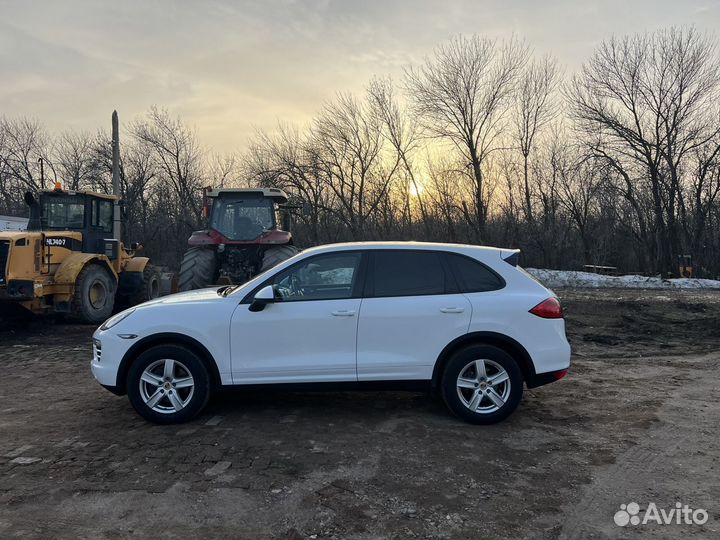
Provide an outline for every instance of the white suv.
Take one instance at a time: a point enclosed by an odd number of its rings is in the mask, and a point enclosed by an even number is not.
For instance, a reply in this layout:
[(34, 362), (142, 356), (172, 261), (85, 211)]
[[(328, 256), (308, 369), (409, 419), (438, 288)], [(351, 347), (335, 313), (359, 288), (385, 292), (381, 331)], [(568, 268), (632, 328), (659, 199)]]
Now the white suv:
[(349, 243), (310, 248), (239, 287), (217, 287), (168, 296), (113, 315), (95, 332), (92, 371), (98, 382), (116, 394), (127, 394), (134, 408), (146, 419), (160, 423), (187, 422), (202, 410), (214, 390), (231, 385), (291, 384), (301, 388), (343, 390), (354, 387), (424, 387), (436, 391), (455, 414), (472, 423), (486, 424), (497, 422), (511, 414), (521, 400), (524, 384), (531, 388), (560, 379), (567, 373), (571, 353), (565, 334), (562, 308), (553, 294), (516, 266), (519, 251), (464, 245), (417, 243)]

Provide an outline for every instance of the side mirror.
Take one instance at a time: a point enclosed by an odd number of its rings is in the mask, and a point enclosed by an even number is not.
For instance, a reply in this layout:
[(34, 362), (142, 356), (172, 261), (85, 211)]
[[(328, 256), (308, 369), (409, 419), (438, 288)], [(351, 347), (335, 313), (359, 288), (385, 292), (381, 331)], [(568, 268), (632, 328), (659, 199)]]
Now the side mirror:
[(250, 305), (249, 310), (253, 312), (261, 311), (265, 308), (267, 304), (275, 302), (275, 294), (274, 289), (272, 285), (268, 285), (257, 292), (254, 297), (253, 301)]

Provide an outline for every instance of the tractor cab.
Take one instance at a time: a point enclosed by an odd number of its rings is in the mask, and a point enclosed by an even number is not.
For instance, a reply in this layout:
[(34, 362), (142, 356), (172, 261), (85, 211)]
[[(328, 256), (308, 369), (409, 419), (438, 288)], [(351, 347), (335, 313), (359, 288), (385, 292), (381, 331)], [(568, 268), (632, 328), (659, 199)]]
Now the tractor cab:
[(252, 189), (219, 189), (207, 188), (203, 190), (203, 213), (207, 220), (206, 230), (193, 232), (189, 239), (189, 248), (184, 255), (179, 276), (179, 289), (183, 291), (205, 287), (214, 284), (235, 284), (242, 283), (297, 253), (290, 230), (290, 211), (296, 207), (287, 205), (288, 196), (282, 189), (268, 187)]
[[(27, 230), (37, 230), (49, 233), (49, 237), (56, 238), (60, 241), (72, 242), (71, 250), (89, 253), (105, 253), (111, 261), (119, 257), (119, 240), (112, 239), (113, 231), (113, 210), (117, 197), (94, 192), (82, 192), (60, 189), (58, 185), (55, 190), (39, 192), (39, 202), (30, 194), (26, 194), (26, 201), (30, 207), (30, 218)], [(80, 240), (74, 234), (65, 239), (58, 232), (80, 232)]]
[(288, 197), (282, 190), (271, 188), (263, 189), (232, 189), (206, 190), (204, 195), (205, 205), (205, 212), (209, 219), (208, 225), (210, 230), (218, 231), (226, 240), (245, 242), (254, 240), (260, 237), (266, 232), (280, 230), (279, 207), (287, 203)]
[(210, 211), (209, 228), (217, 231), (227, 239), (233, 241), (248, 241), (258, 238), (265, 232), (279, 229), (278, 202), (284, 203), (288, 199), (280, 195), (274, 198), (264, 196), (260, 191), (247, 191), (225, 190), (215, 195), (209, 195), (212, 199), (212, 207)]

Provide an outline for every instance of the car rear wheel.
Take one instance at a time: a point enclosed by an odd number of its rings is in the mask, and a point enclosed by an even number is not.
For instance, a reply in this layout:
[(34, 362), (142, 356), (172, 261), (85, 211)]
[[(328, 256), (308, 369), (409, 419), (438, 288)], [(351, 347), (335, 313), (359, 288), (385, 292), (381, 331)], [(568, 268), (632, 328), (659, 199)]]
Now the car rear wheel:
[(490, 424), (498, 422), (509, 416), (519, 404), (523, 391), (523, 380), (522, 373), (516, 361), (507, 353), (499, 348), (487, 345), (473, 345), (459, 351), (452, 356), (445, 367), (441, 383), (444, 401), (454, 414), (469, 422), (477, 424)]
[(151, 422), (165, 424), (185, 422), (193, 418), (205, 407), (210, 395), (210, 379), (204, 362), (192, 351), (183, 347), (174, 345), (160, 345), (143, 352), (131, 365), (127, 379), (127, 387), (128, 397), (132, 405), (139, 414)]

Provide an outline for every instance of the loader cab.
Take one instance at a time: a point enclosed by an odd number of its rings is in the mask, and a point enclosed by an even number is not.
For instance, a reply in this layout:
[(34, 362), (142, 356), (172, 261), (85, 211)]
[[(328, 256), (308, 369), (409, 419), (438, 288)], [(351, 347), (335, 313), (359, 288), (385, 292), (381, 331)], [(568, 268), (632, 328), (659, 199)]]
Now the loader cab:
[(44, 191), (39, 194), (40, 229), (47, 232), (59, 231), (71, 231), (81, 233), (82, 239), (77, 246), (77, 241), (71, 241), (73, 251), (80, 251), (88, 253), (102, 253), (112, 260), (117, 259), (119, 255), (119, 240), (112, 240), (113, 228), (113, 208), (116, 197), (99, 193), (56, 190), (50, 191)]

